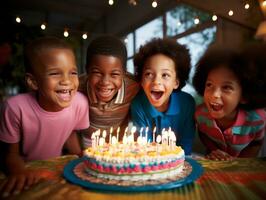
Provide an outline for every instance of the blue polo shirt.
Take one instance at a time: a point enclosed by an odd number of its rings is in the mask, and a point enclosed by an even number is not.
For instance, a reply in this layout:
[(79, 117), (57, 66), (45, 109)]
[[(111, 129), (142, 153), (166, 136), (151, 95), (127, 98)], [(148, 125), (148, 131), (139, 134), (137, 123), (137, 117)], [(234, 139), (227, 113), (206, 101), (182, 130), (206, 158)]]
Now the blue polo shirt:
[(148, 137), (151, 142), (152, 140), (152, 132), (154, 127), (156, 126), (156, 135), (161, 133), (162, 129), (164, 128), (168, 129), (170, 127), (175, 132), (177, 140), (177, 145), (180, 145), (184, 149), (186, 156), (191, 154), (193, 140), (195, 135), (195, 124), (194, 120), (195, 106), (195, 102), (192, 96), (182, 91), (174, 92), (171, 94), (170, 99), (169, 106), (166, 112), (159, 112), (155, 107), (151, 105), (143, 90), (141, 90), (136, 96), (133, 100), (131, 104), (131, 119), (134, 124), (137, 128), (139, 132), (142, 126), (144, 128), (143, 135), (146, 127), (149, 127)]

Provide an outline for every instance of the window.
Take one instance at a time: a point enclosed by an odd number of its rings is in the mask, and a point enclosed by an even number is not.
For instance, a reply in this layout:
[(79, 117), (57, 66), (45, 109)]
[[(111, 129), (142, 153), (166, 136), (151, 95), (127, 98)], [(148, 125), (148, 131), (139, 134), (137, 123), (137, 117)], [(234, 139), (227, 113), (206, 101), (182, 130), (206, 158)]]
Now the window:
[(136, 37), (136, 49), (138, 52), (139, 47), (148, 41), (153, 38), (158, 37), (162, 38), (163, 36), (163, 22), (162, 17), (160, 17), (146, 24), (139, 28), (135, 31)]

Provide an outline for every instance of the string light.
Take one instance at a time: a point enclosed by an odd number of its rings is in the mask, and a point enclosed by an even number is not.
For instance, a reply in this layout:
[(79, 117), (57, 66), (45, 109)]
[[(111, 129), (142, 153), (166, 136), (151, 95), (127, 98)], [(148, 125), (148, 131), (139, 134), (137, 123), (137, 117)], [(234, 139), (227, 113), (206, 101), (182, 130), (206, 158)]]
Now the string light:
[(67, 29), (65, 29), (63, 35), (65, 36), (63, 37), (68, 37), (69, 35), (69, 33)]
[(87, 37), (87, 33), (84, 33), (82, 36), (83, 39), (86, 40), (88, 36)]
[(244, 7), (245, 7), (246, 10), (250, 8), (250, 6), (247, 2)]
[(156, 0), (154, 0), (152, 3), (152, 7), (155, 8), (159, 5), (158, 4)]
[(137, 5), (137, 1), (135, 0), (129, 0), (129, 4), (135, 6)]
[(198, 17), (197, 16), (194, 20), (194, 24), (199, 24), (200, 21)]
[(44, 24), (40, 24), (42, 25), (40, 26), (42, 30), (45, 30), (46, 28), (46, 23), (42, 23)]
[(19, 23), (21, 23), (21, 19), (18, 15), (16, 18), (16, 22)]
[(218, 19), (217, 15), (213, 15), (212, 18), (213, 21), (216, 21)]
[(231, 16), (235, 13), (231, 10), (229, 10), (228, 15)]
[(114, 0), (110, 0), (108, 1), (109, 5), (113, 5), (114, 4)]

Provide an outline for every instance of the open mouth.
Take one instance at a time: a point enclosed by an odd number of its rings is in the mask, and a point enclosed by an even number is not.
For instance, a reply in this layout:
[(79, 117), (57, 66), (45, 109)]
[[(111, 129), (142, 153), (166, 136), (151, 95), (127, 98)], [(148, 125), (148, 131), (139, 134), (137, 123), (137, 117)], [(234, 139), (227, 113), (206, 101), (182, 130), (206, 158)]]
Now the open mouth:
[(108, 97), (112, 94), (114, 89), (102, 88), (98, 88), (97, 93), (98, 91), (99, 96), (104, 97)]
[(211, 109), (214, 111), (218, 112), (218, 111), (222, 110), (223, 106), (222, 104), (215, 103), (211, 103), (209, 104)]
[(158, 100), (163, 96), (164, 92), (160, 91), (151, 91), (151, 97), (156, 100)]
[(71, 98), (72, 90), (64, 89), (66, 90), (57, 90), (56, 92), (60, 99), (64, 101), (69, 101)]

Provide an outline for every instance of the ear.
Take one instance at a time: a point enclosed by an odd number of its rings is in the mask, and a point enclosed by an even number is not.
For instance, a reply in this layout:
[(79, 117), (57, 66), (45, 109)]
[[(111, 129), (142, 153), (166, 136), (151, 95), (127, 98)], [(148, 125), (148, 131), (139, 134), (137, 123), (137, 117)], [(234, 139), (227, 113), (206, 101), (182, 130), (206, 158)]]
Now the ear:
[(33, 74), (29, 73), (26, 73), (25, 78), (26, 83), (29, 88), (33, 90), (38, 90), (38, 85), (36, 80)]
[(176, 79), (174, 87), (174, 89), (177, 89), (179, 86), (179, 81), (180, 80)]

